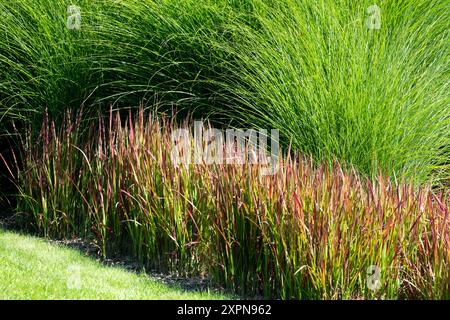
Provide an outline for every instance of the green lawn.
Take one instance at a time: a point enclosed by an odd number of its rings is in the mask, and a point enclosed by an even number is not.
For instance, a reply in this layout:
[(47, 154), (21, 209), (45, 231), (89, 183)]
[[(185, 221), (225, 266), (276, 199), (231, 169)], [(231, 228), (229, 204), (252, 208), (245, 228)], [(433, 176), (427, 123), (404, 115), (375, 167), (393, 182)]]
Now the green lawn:
[(157, 282), (142, 274), (137, 274), (118, 268), (103, 265), (75, 250), (49, 243), (42, 239), (12, 233), (0, 229), (0, 299), (224, 299), (224, 296), (208, 292), (187, 292), (181, 289), (168, 286)]

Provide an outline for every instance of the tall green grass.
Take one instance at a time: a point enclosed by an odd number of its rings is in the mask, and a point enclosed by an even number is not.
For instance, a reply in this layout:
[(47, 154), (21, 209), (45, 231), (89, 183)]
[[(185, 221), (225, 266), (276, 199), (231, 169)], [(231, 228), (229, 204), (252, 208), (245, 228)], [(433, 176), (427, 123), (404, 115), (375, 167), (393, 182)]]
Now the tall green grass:
[[(15, 173), (14, 165), (9, 165), (18, 188), (18, 222), (24, 227), (50, 237), (94, 236), (105, 255), (119, 252), (131, 254), (145, 264), (186, 275), (198, 274), (210, 276), (215, 281), (243, 295), (262, 295), (266, 297), (314, 299), (381, 298), (421, 298), (448, 299), (450, 295), (450, 221), (449, 216), (450, 194), (446, 192), (433, 193), (428, 186), (416, 190), (409, 184), (394, 184), (381, 175), (372, 181), (337, 165), (315, 165), (312, 160), (296, 156), (280, 157), (280, 170), (272, 176), (261, 176), (261, 165), (191, 164), (176, 164), (171, 161), (172, 142), (171, 133), (176, 124), (145, 113), (141, 110), (137, 116), (122, 119), (118, 112), (101, 119), (86, 132), (81, 131), (81, 115), (73, 121), (70, 114), (60, 128), (46, 118), (37, 140), (30, 132), (23, 142), (21, 156), (25, 167)], [(369, 266), (380, 267), (380, 287), (374, 291), (367, 286)]]
[(448, 92), (449, 32), (447, 26), (449, 8), (447, 2), (436, 0), (376, 0), (381, 12), (381, 30), (370, 30), (366, 28), (367, 8), (374, 3), (364, 0), (321, 0), (317, 1), (297, 0), (172, 0), (75, 1), (82, 9), (82, 30), (70, 30), (66, 28), (68, 0), (11, 0), (0, 3), (0, 120), (0, 131), (5, 132), (11, 119), (35, 119), (38, 124), (46, 107), (52, 115), (62, 115), (66, 107), (75, 109), (84, 103), (86, 112), (96, 116), (97, 109), (112, 104), (118, 109), (143, 104), (150, 108), (188, 110), (200, 117), (208, 117), (219, 122), (279, 129), (285, 143), (306, 154), (312, 154), (317, 161), (336, 159), (353, 164), (363, 173), (375, 176), (379, 169), (390, 176), (409, 177), (417, 182), (438, 185), (449, 179), (450, 114)]
[(381, 11), (381, 30), (371, 30), (366, 27), (367, 10), (371, 1), (344, 1), (282, 1), (264, 8), (264, 14), (257, 15), (260, 29), (257, 33), (241, 27), (237, 34), (248, 44), (235, 49), (239, 58), (236, 66), (243, 85), (231, 84), (233, 92), (237, 89), (242, 108), (232, 115), (246, 122), (279, 129), (282, 135), (290, 140), (295, 148), (318, 159), (336, 159), (352, 163), (362, 172), (372, 174), (380, 168), (389, 175), (408, 176), (418, 181), (449, 179), (450, 111), (448, 89), (449, 34), (447, 26), (449, 6), (441, 1), (377, 1)]
[(3, 121), (13, 118), (26, 119), (36, 112), (40, 121), (46, 107), (52, 115), (63, 114), (66, 107), (78, 108), (83, 104), (91, 106), (84, 111), (96, 114), (98, 106), (115, 102), (118, 107), (138, 105), (143, 101), (150, 101), (153, 107), (157, 101), (166, 106), (181, 105), (184, 100), (195, 101), (195, 105), (221, 90), (212, 84), (222, 71), (221, 65), (229, 62), (225, 55), (219, 55), (211, 49), (211, 44), (226, 38), (224, 25), (231, 23), (245, 13), (241, 13), (226, 1), (192, 0), (174, 1), (75, 1), (81, 9), (81, 30), (71, 30), (67, 29), (67, 9), (73, 2), (66, 0), (13, 0), (0, 4), (2, 19), (1, 30), (5, 37), (0, 43), (1, 83), (0, 98)]

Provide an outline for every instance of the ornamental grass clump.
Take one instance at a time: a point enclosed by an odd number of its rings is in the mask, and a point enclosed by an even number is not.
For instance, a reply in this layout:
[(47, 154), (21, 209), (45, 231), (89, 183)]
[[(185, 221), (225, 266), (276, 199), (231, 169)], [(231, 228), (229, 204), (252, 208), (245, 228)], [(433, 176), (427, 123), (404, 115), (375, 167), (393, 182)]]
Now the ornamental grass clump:
[[(174, 163), (172, 134), (177, 127), (174, 121), (141, 111), (135, 116), (124, 117), (114, 111), (88, 128), (81, 130), (82, 116), (72, 117), (68, 112), (62, 125), (58, 126), (46, 117), (38, 137), (29, 133), (22, 143), (20, 157), (24, 167), (16, 173), (9, 164), (18, 192), (18, 221), (23, 227), (49, 237), (65, 238), (79, 236), (96, 239), (104, 256), (120, 253), (132, 255), (144, 265), (188, 276), (203, 275), (227, 288), (245, 296), (260, 296), (285, 299), (408, 298), (450, 299), (450, 241), (449, 192), (435, 191), (425, 186), (418, 188), (407, 182), (396, 182), (380, 175), (372, 180), (337, 162), (320, 164), (293, 152), (286, 152), (279, 157), (279, 169), (274, 175), (262, 175), (263, 164)], [(190, 130), (190, 120), (181, 126)]]
[[(319, 0), (176, 0), (76, 1), (77, 10), (69, 10), (75, 3), (67, 0), (9, 0), (0, 2), (0, 136), (11, 131), (10, 120), (33, 121), (38, 127), (46, 109), (53, 115), (62, 117), (67, 107), (74, 109), (84, 104), (86, 114), (95, 115), (99, 108), (107, 112), (110, 104), (119, 110), (143, 104), (154, 111), (165, 111), (174, 108), (226, 125), (230, 123), (246, 127), (279, 129), (283, 143), (319, 162), (335, 159), (353, 165), (358, 171), (373, 177), (381, 171), (386, 175), (407, 178), (417, 184), (448, 185), (450, 174), (450, 114), (448, 94), (449, 31), (448, 26), (448, 3), (437, 0)], [(68, 25), (79, 20), (79, 29)]]

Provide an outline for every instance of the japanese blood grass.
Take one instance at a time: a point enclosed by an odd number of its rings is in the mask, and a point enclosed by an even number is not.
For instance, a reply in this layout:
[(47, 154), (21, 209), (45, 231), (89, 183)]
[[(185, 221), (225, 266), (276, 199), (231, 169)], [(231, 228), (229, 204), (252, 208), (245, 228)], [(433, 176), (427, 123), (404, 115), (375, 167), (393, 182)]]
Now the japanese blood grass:
[(380, 169), (388, 176), (408, 177), (419, 184), (429, 182), (438, 187), (449, 180), (450, 138), (448, 84), (449, 39), (447, 2), (436, 0), (376, 0), (381, 14), (381, 29), (367, 29), (367, 8), (375, 3), (367, 0), (284, 0), (150, 0), (96, 1), (80, 0), (75, 3), (81, 8), (81, 30), (68, 30), (67, 25), (67, 7), (73, 2), (68, 0), (10, 0), (0, 2), (0, 34), (4, 35), (0, 42), (0, 131), (6, 129), (5, 123), (11, 119), (37, 119), (39, 124), (46, 108), (54, 115), (63, 114), (66, 107), (78, 108), (81, 104), (85, 104), (85, 113), (96, 114), (98, 107), (113, 103), (117, 108), (137, 106), (141, 103), (158, 110), (175, 106), (217, 121), (237, 123), (258, 127), (279, 129), (285, 143), (318, 161), (336, 159), (353, 165), (361, 172), (375, 177)]
[[(171, 161), (171, 133), (176, 124), (150, 115), (146, 116), (142, 109), (137, 116), (122, 120), (118, 112), (102, 119), (83, 134), (79, 131), (81, 115), (73, 122), (68, 115), (60, 129), (46, 119), (37, 140), (29, 135), (23, 144), (22, 158), (25, 168), (17, 174), (19, 223), (49, 237), (96, 236), (105, 255), (118, 251), (134, 255), (140, 261), (171, 272), (208, 275), (215, 281), (243, 295), (259, 294), (266, 297), (314, 299), (363, 298), (421, 298), (450, 299), (449, 193), (433, 193), (427, 186), (416, 189), (407, 183), (395, 184), (381, 176), (371, 181), (352, 170), (346, 171), (337, 163), (319, 165), (299, 156), (280, 157), (280, 170), (272, 176), (261, 176), (261, 165), (175, 164)], [(369, 290), (367, 268), (372, 265), (381, 268), (380, 288), (375, 291)]]

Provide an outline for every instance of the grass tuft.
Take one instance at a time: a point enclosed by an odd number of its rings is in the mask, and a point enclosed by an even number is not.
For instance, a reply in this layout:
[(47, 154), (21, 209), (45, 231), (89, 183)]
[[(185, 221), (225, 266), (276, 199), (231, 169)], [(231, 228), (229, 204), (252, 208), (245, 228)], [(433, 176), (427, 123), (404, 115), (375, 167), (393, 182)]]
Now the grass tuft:
[(427, 183), (442, 187), (449, 179), (450, 112), (448, 94), (448, 66), (449, 56), (448, 3), (437, 0), (378, 0), (381, 22), (380, 29), (367, 29), (368, 9), (374, 2), (366, 0), (322, 0), (313, 2), (306, 0), (177, 0), (77, 1), (82, 17), (81, 30), (68, 30), (67, 25), (69, 0), (12, 0), (0, 3), (0, 33), (4, 36), (0, 44), (0, 134), (10, 130), (9, 124), (12, 119), (41, 121), (46, 109), (54, 116), (62, 116), (67, 107), (76, 109), (85, 104), (85, 113), (93, 115), (110, 104), (119, 109), (142, 104), (154, 110), (166, 110), (175, 107), (218, 122), (279, 129), (285, 144), (314, 157), (318, 162), (335, 159), (352, 164), (361, 172), (375, 177), (381, 169), (385, 175), (407, 177), (418, 184)]
[[(173, 122), (146, 113), (141, 109), (138, 115), (121, 118), (120, 113), (111, 113), (85, 132), (80, 131), (81, 115), (74, 119), (68, 114), (60, 128), (46, 118), (38, 139), (33, 139), (31, 132), (24, 141), (22, 155), (24, 167), (17, 175), (19, 223), (25, 227), (49, 237), (95, 236), (105, 256), (117, 252), (131, 253), (140, 261), (158, 268), (187, 275), (209, 274), (215, 281), (243, 295), (262, 295), (266, 297), (313, 299), (384, 298), (419, 298), (448, 299), (450, 291), (449, 211), (450, 193), (443, 191), (433, 191), (428, 187), (415, 188), (412, 184), (392, 182), (382, 175), (372, 180), (334, 163), (317, 165), (311, 159), (298, 156), (280, 156), (280, 170), (272, 176), (261, 176), (262, 165), (190, 164), (175, 165), (171, 160)], [(380, 288), (374, 292), (367, 287), (368, 269), (376, 265), (381, 272)]]

